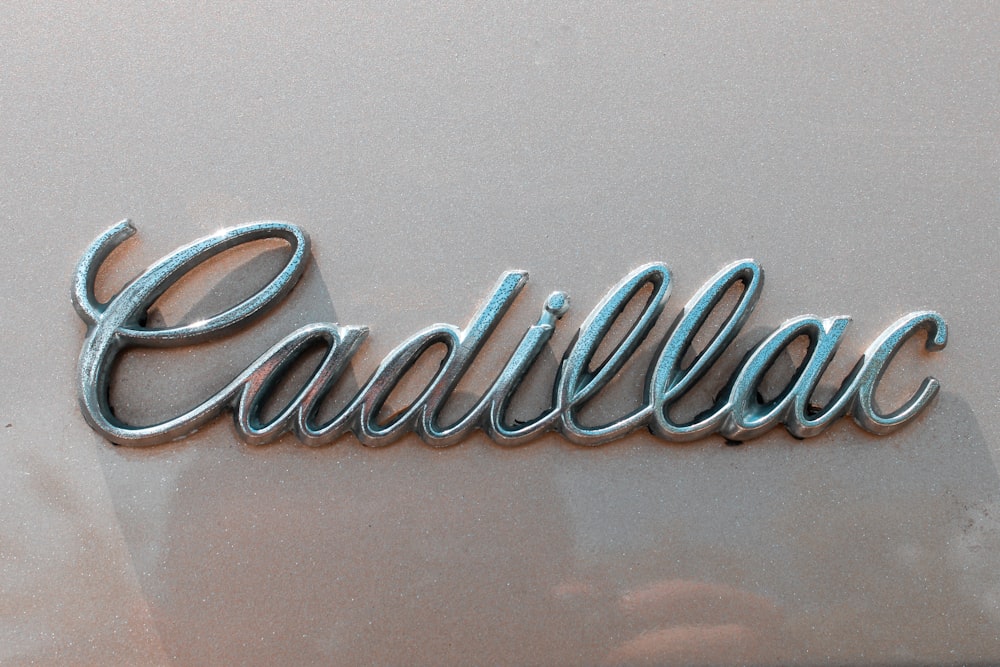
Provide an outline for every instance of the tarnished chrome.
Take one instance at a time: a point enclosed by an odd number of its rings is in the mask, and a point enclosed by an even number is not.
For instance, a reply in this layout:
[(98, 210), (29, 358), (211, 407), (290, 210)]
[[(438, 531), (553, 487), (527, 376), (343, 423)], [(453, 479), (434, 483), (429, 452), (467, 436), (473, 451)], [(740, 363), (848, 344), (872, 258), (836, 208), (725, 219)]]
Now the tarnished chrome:
[[(575, 444), (598, 446), (645, 426), (663, 440), (682, 442), (716, 433), (735, 442), (756, 438), (780, 424), (798, 438), (813, 437), (848, 413), (863, 428), (875, 434), (887, 434), (912, 420), (935, 398), (939, 382), (928, 377), (901, 407), (885, 415), (875, 405), (874, 394), (890, 362), (905, 342), (920, 331), (926, 332), (926, 350), (937, 351), (947, 344), (945, 319), (933, 311), (917, 311), (897, 320), (875, 339), (824, 407), (814, 406), (813, 394), (833, 358), (851, 318), (805, 315), (787, 320), (749, 352), (711, 408), (689, 423), (675, 424), (669, 410), (702, 379), (736, 337), (757, 304), (763, 284), (763, 269), (750, 258), (725, 266), (690, 299), (664, 339), (648, 371), (642, 406), (610, 423), (594, 426), (581, 424), (577, 413), (619, 373), (653, 328), (669, 296), (672, 276), (662, 262), (640, 266), (611, 289), (586, 319), (565, 354), (554, 383), (552, 405), (531, 421), (510, 425), (506, 413), (512, 397), (570, 305), (567, 294), (555, 292), (546, 301), (536, 324), (527, 330), (488, 390), (465, 414), (452, 423), (441, 423), (442, 408), (529, 278), (526, 271), (506, 271), (466, 327), (438, 323), (414, 334), (391, 351), (347, 405), (325, 423), (316, 423), (320, 402), (330, 393), (368, 333), (367, 327), (315, 322), (286, 335), (217, 392), (189, 411), (155, 425), (135, 426), (116, 419), (109, 402), (110, 371), (117, 355), (126, 347), (191, 345), (221, 335), (266, 313), (292, 289), (302, 273), (310, 250), (307, 235), (297, 226), (281, 222), (258, 222), (231, 228), (184, 246), (152, 265), (105, 304), (95, 298), (94, 281), (102, 263), (114, 249), (136, 231), (127, 220), (107, 230), (86, 250), (77, 267), (72, 292), (74, 306), (89, 327), (79, 360), (78, 389), (82, 413), (93, 428), (115, 444), (147, 446), (185, 437), (226, 409), (232, 410), (239, 435), (250, 444), (265, 444), (290, 431), (307, 445), (324, 445), (351, 431), (366, 446), (384, 446), (413, 431), (435, 448), (454, 445), (479, 427), (501, 446), (521, 445), (548, 431), (558, 431)], [(283, 238), (293, 250), (281, 272), (258, 292), (220, 314), (181, 327), (151, 328), (144, 325), (151, 305), (191, 269), (223, 251), (250, 241)], [(378, 418), (386, 399), (427, 349), (441, 343), (448, 351), (433, 377), (412, 403), (383, 423)], [(263, 421), (260, 408), (285, 369), (317, 342), (326, 348), (322, 361), (298, 393), (277, 415)], [(804, 336), (809, 341), (806, 356), (777, 397), (762, 403), (759, 388), (765, 375), (792, 342)], [(625, 309), (648, 285), (651, 291), (631, 327), (595, 369), (594, 356)], [(701, 329), (736, 284), (743, 288), (723, 323), (690, 362), (682, 362)]]

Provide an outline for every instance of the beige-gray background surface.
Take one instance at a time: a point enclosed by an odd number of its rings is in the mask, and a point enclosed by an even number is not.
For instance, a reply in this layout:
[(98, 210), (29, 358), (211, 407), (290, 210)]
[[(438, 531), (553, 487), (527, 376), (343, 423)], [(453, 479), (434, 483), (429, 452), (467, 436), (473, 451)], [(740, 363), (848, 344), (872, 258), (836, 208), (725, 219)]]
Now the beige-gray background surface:
[[(1000, 661), (1000, 430), (995, 333), (998, 327), (998, 7), (995, 3), (799, 6), (716, 4), (698, 10), (679, 5), (416, 5), (36, 4), (5, 8), (0, 23), (0, 221), (3, 268), (0, 415), (0, 662), (7, 664), (217, 664), (992, 663)], [(933, 307), (950, 322), (950, 346), (938, 355), (908, 350), (885, 381), (901, 393), (929, 373), (942, 381), (942, 396), (920, 420), (890, 437), (872, 438), (848, 421), (805, 443), (777, 431), (737, 448), (716, 439), (671, 446), (642, 433), (598, 449), (576, 448), (554, 434), (516, 451), (501, 449), (479, 434), (451, 450), (431, 450), (412, 437), (384, 450), (365, 449), (352, 437), (313, 451), (288, 438), (260, 450), (240, 443), (226, 418), (183, 442), (142, 452), (111, 447), (87, 427), (75, 406), (75, 359), (85, 332), (68, 299), (72, 267), (90, 240), (124, 216), (140, 231), (100, 276), (104, 298), (162, 254), (221, 227), (265, 218), (304, 225), (315, 244), (303, 282), (275, 314), (245, 334), (199, 349), (131, 353), (115, 379), (115, 407), (134, 419), (156, 418), (196, 401), (297, 325), (324, 319), (372, 327), (347, 384), (362, 382), (386, 352), (417, 329), (435, 322), (463, 323), (505, 269), (526, 269), (532, 278), (467, 389), (483, 388), (551, 290), (566, 289), (573, 301), (522, 409), (540, 408), (561, 353), (590, 309), (617, 280), (644, 261), (667, 261), (676, 281), (657, 337), (700, 284), (728, 261), (754, 256), (768, 273), (764, 295), (742, 339), (742, 350), (789, 317), (805, 313), (854, 316), (838, 369), (848, 368), (877, 333), (905, 312)], [(164, 319), (230, 302), (242, 284), (259, 284), (279, 259), (267, 252), (254, 262), (238, 256), (185, 285), (186, 295), (162, 306)], [(641, 359), (600, 403), (613, 416), (639, 399)]]

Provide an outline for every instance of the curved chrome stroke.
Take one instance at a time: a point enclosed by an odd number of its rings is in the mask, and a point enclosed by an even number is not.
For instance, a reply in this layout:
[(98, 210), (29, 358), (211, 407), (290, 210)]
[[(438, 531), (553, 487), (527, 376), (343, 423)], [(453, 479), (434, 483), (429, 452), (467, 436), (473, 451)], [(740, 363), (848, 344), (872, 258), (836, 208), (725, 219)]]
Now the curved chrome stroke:
[[(279, 222), (259, 222), (223, 230), (179, 249), (154, 264), (103, 305), (95, 297), (93, 282), (101, 264), (117, 246), (136, 232), (134, 226), (126, 219), (102, 234), (87, 250), (77, 266), (72, 293), (74, 305), (89, 328), (79, 359), (78, 392), (83, 414), (91, 426), (117, 444), (148, 445), (184, 437), (233, 404), (233, 400), (256, 370), (259, 360), (215, 395), (186, 413), (154, 426), (136, 428), (123, 423), (114, 416), (108, 401), (109, 378), (114, 359), (121, 350), (129, 345), (172, 346), (201, 341), (221, 335), (262, 315), (289, 292), (302, 274), (308, 254), (308, 238), (299, 227)], [(260, 291), (220, 314), (188, 325), (161, 329), (147, 328), (141, 324), (150, 306), (186, 273), (206, 260), (243, 243), (280, 237), (292, 245), (293, 252), (282, 271)]]
[[(581, 424), (576, 413), (616, 377), (651, 331), (669, 296), (672, 276), (662, 262), (640, 266), (611, 289), (586, 319), (563, 357), (552, 389), (552, 404), (533, 420), (510, 424), (506, 412), (513, 396), (569, 307), (569, 296), (559, 291), (547, 298), (537, 323), (528, 329), (483, 397), (453, 424), (439, 423), (444, 405), (527, 282), (526, 271), (507, 271), (465, 328), (439, 323), (416, 333), (390, 352), (355, 396), (334, 417), (317, 424), (319, 410), (369, 332), (365, 326), (313, 323), (284, 337), (217, 392), (187, 412), (157, 424), (135, 427), (116, 418), (108, 400), (111, 370), (116, 357), (126, 346), (182, 346), (218, 337), (265, 314), (290, 292), (303, 272), (309, 253), (309, 239), (299, 227), (284, 222), (257, 222), (227, 229), (182, 247), (152, 265), (105, 304), (97, 300), (93, 285), (100, 267), (115, 248), (136, 232), (125, 220), (98, 237), (79, 260), (72, 287), (73, 305), (89, 328), (79, 358), (78, 389), (82, 414), (93, 428), (113, 443), (144, 447), (185, 437), (227, 409), (232, 411), (237, 431), (248, 444), (264, 444), (292, 431), (308, 446), (328, 444), (350, 431), (366, 446), (384, 446), (413, 431), (435, 448), (456, 445), (478, 427), (499, 445), (518, 446), (554, 430), (580, 445), (601, 445), (645, 426), (664, 441), (683, 442), (716, 433), (736, 441), (753, 439), (782, 424), (797, 438), (813, 437), (849, 413), (863, 429), (881, 436), (915, 419), (935, 397), (940, 382), (928, 377), (901, 407), (884, 415), (875, 404), (874, 394), (891, 360), (907, 340), (924, 330), (928, 352), (943, 349), (948, 338), (945, 320), (933, 311), (912, 312), (893, 323), (871, 344), (825, 407), (815, 407), (811, 398), (835, 354), (851, 318), (802, 316), (786, 321), (747, 354), (712, 407), (685, 424), (675, 423), (669, 412), (715, 364), (749, 318), (764, 286), (762, 268), (750, 258), (725, 266), (689, 300), (664, 339), (648, 371), (643, 406), (617, 420), (597, 427)], [(191, 324), (157, 329), (144, 325), (150, 306), (191, 269), (224, 251), (247, 242), (276, 238), (289, 242), (293, 252), (280, 273), (258, 292), (223, 312)], [(295, 397), (275, 416), (264, 421), (259, 410), (285, 369), (317, 342), (327, 349), (322, 361)], [(439, 343), (448, 350), (437, 372), (413, 402), (382, 423), (379, 416), (387, 397), (426, 351)], [(808, 341), (808, 352), (778, 397), (763, 403), (758, 388), (770, 368), (792, 342), (804, 336)], [(625, 309), (648, 285), (652, 289), (634, 323), (595, 369), (593, 359)], [(727, 317), (700, 351), (695, 354), (695, 338), (735, 285), (743, 287)]]

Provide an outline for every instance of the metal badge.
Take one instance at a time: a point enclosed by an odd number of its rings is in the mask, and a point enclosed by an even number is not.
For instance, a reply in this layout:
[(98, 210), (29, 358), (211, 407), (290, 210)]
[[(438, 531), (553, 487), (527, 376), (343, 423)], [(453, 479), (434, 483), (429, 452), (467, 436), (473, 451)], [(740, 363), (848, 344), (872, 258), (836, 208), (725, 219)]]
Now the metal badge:
[[(926, 350), (937, 351), (947, 344), (947, 324), (935, 311), (915, 311), (894, 322), (872, 342), (825, 407), (812, 405), (812, 395), (833, 358), (850, 318), (804, 315), (784, 322), (745, 357), (712, 407), (688, 423), (675, 423), (669, 411), (706, 373), (731, 344), (753, 311), (763, 285), (762, 267), (748, 258), (720, 270), (689, 300), (661, 344), (647, 373), (642, 407), (610, 423), (590, 427), (579, 422), (579, 411), (615, 377), (649, 334), (668, 298), (672, 279), (666, 264), (652, 263), (637, 268), (612, 288), (586, 319), (561, 361), (550, 407), (530, 422), (511, 424), (506, 414), (512, 397), (570, 305), (567, 295), (557, 291), (544, 302), (538, 321), (527, 330), (486, 393), (459, 420), (441, 424), (441, 411), (473, 360), (528, 281), (527, 271), (506, 271), (465, 328), (440, 323), (419, 331), (390, 352), (355, 396), (333, 418), (317, 424), (318, 405), (335, 385), (368, 333), (367, 327), (324, 323), (307, 325), (281, 339), (215, 394), (187, 412), (157, 424), (137, 426), (116, 419), (109, 402), (110, 373), (117, 355), (128, 346), (185, 346), (223, 335), (265, 314), (293, 289), (309, 256), (309, 239), (301, 228), (284, 222), (258, 222), (231, 228), (184, 246), (156, 262), (104, 304), (95, 299), (94, 280), (103, 261), (136, 230), (128, 220), (107, 230), (87, 249), (76, 269), (72, 293), (74, 305), (89, 328), (79, 358), (78, 389), (82, 413), (93, 428), (113, 443), (145, 447), (186, 437), (225, 410), (232, 410), (239, 435), (250, 444), (263, 444), (291, 431), (306, 445), (327, 445), (350, 430), (366, 446), (384, 446), (413, 431), (435, 448), (454, 445), (479, 428), (501, 446), (521, 445), (553, 430), (580, 445), (600, 445), (645, 427), (664, 440), (680, 443), (716, 434), (738, 442), (757, 437), (780, 424), (798, 438), (813, 437), (848, 413), (865, 431), (886, 435), (914, 419), (935, 397), (940, 382), (928, 377), (900, 408), (883, 415), (873, 401), (880, 380), (901, 345), (920, 331), (926, 332)], [(261, 290), (226, 311), (185, 326), (152, 329), (143, 324), (152, 304), (190, 270), (225, 250), (253, 241), (272, 238), (286, 240), (293, 250), (282, 271)], [(383, 423), (377, 419), (381, 408), (403, 376), (429, 347), (442, 343), (448, 350), (432, 380), (410, 405)], [(282, 372), (316, 342), (323, 344), (326, 354), (306, 384), (279, 414), (264, 421), (260, 408)], [(784, 349), (803, 336), (809, 341), (807, 354), (784, 390), (772, 400), (762, 401), (757, 387)], [(624, 308), (648, 285), (652, 291), (632, 327), (598, 366), (593, 368), (595, 354)], [(725, 320), (692, 361), (682, 363), (697, 336), (730, 288), (739, 285), (743, 290)]]

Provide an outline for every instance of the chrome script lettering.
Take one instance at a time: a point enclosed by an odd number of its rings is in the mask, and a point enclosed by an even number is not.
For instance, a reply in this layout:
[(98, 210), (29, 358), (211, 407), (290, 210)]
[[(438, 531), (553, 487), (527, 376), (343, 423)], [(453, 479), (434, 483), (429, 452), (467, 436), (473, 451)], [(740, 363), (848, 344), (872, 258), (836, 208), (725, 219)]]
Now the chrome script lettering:
[[(188, 411), (155, 425), (129, 425), (115, 417), (109, 401), (110, 373), (116, 357), (125, 347), (190, 345), (225, 334), (265, 314), (290, 292), (303, 272), (309, 253), (309, 239), (299, 227), (284, 222), (257, 222), (228, 229), (180, 248), (152, 265), (105, 304), (97, 301), (93, 285), (99, 268), (113, 250), (136, 231), (126, 220), (95, 239), (78, 263), (72, 290), (73, 305), (89, 328), (79, 358), (78, 391), (82, 413), (90, 425), (112, 443), (145, 447), (186, 437), (227, 409), (232, 411), (239, 435), (250, 444), (265, 444), (291, 431), (308, 446), (326, 445), (350, 431), (366, 446), (384, 446), (413, 431), (434, 447), (454, 446), (478, 427), (501, 446), (520, 445), (552, 430), (581, 445), (600, 445), (645, 427), (664, 440), (680, 443), (716, 434), (737, 442), (757, 437), (780, 424), (797, 438), (813, 437), (847, 414), (873, 434), (886, 434), (911, 421), (935, 398), (940, 382), (928, 376), (901, 407), (885, 415), (877, 408), (873, 395), (893, 358), (907, 340), (923, 330), (929, 352), (943, 349), (948, 338), (945, 320), (933, 311), (916, 311), (897, 320), (873, 341), (824, 407), (813, 405), (813, 394), (833, 358), (851, 318), (804, 315), (784, 322), (746, 356), (712, 406), (689, 423), (675, 423), (669, 412), (714, 365), (750, 317), (762, 289), (764, 272), (754, 260), (741, 260), (722, 269), (690, 299), (664, 339), (648, 371), (642, 407), (605, 425), (581, 425), (577, 411), (601, 392), (646, 339), (666, 304), (671, 286), (671, 273), (662, 262), (639, 267), (612, 288), (586, 319), (563, 358), (553, 389), (552, 405), (531, 421), (511, 424), (507, 412), (512, 397), (570, 305), (567, 295), (556, 291), (546, 301), (536, 324), (527, 330), (490, 387), (471, 409), (453, 423), (441, 423), (441, 410), (528, 280), (526, 271), (506, 271), (465, 328), (439, 323), (414, 334), (390, 352), (355, 396), (334, 417), (317, 424), (319, 408), (368, 334), (367, 327), (324, 323), (306, 325), (277, 342), (216, 393)], [(280, 273), (258, 292), (223, 312), (189, 325), (164, 328), (145, 327), (148, 308), (188, 271), (224, 251), (254, 240), (283, 238), (293, 251)], [(448, 350), (434, 376), (411, 404), (380, 424), (379, 413), (391, 393), (427, 349), (441, 343)], [(284, 370), (317, 342), (326, 352), (310, 378), (280, 413), (264, 421), (260, 409)], [(808, 339), (808, 353), (778, 396), (763, 402), (758, 389), (769, 369), (795, 339)], [(592, 368), (595, 354), (628, 304), (648, 286), (652, 289), (635, 322), (599, 366)], [(722, 325), (692, 361), (682, 364), (696, 337), (732, 287), (743, 289)]]

